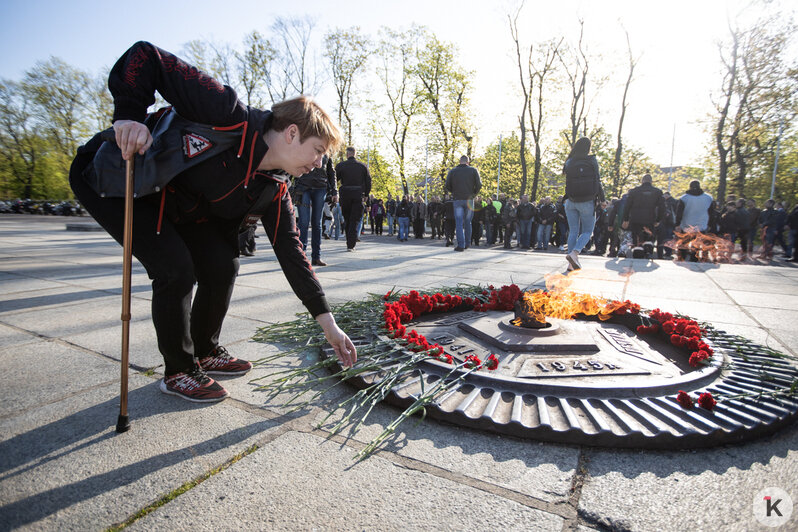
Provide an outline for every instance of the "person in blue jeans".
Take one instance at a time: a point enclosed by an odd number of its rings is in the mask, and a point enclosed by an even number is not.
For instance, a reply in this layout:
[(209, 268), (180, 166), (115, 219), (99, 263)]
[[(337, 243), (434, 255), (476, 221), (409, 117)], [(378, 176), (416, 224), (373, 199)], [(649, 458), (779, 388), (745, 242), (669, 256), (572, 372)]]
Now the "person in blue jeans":
[(537, 244), (536, 249), (540, 249), (547, 250), (550, 241), (554, 222), (556, 218), (556, 209), (552, 202), (551, 197), (547, 195), (541, 202), (538, 208), (537, 219), (538, 223), (537, 240)]
[(396, 217), (398, 221), (398, 241), (406, 241), (408, 237), (409, 229), (411, 205), (408, 200), (408, 196), (404, 196), (401, 201), (396, 205)]
[(297, 178), (294, 185), (297, 202), (300, 239), (304, 251), (307, 246), (308, 227), (311, 226), (311, 264), (315, 266), (324, 266), (328, 265), (321, 259), (320, 253), (322, 229), (322, 218), (325, 201), (329, 193), (332, 203), (337, 203), (336, 174), (330, 158), (325, 153), (321, 168), (314, 168), (309, 172)]
[(474, 199), (482, 187), (481, 179), (477, 169), (469, 166), (469, 157), (463, 154), (459, 161), (459, 165), (448, 172), (444, 188), (452, 194), (455, 220), (455, 229), (457, 245), (454, 250), (462, 252), (467, 248), (471, 240), (472, 222), (474, 211)]
[(575, 143), (564, 165), (563, 171), (566, 177), (566, 193), (564, 197), (564, 208), (569, 227), (568, 240), (568, 253), (566, 257), (568, 264), (568, 270), (580, 269), (579, 254), (589, 241), (592, 235), (595, 224), (595, 210), (596, 200), (604, 201), (604, 193), (601, 184), (598, 163), (594, 155), (589, 155), (591, 141), (586, 137), (581, 137)]

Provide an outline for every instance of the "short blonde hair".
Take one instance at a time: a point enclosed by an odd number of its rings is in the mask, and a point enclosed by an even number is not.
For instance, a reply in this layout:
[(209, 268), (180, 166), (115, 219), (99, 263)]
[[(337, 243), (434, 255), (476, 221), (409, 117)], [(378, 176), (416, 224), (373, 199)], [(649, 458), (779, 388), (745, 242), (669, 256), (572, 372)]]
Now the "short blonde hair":
[(299, 96), (273, 105), (272, 110), (273, 115), (271, 129), (278, 131), (283, 131), (292, 124), (296, 124), (299, 129), (300, 141), (304, 142), (307, 138), (314, 136), (319, 137), (327, 146), (327, 151), (331, 153), (336, 152), (343, 141), (341, 132), (330, 116), (313, 100), (305, 96)]

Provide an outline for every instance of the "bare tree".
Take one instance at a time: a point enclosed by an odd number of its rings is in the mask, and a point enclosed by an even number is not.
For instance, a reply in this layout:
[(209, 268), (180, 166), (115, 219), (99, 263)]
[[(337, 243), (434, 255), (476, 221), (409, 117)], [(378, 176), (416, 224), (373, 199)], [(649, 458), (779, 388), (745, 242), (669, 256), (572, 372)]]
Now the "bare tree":
[(345, 120), (345, 134), (348, 144), (352, 145), (352, 118), (351, 114), (352, 98), (352, 90), (355, 80), (356, 74), (365, 66), (371, 51), (371, 44), (369, 39), (361, 34), (360, 28), (356, 26), (348, 30), (340, 29), (330, 32), (325, 37), (325, 55), (329, 59), (333, 81), (338, 98), (338, 122), (343, 125)]
[(589, 68), (588, 58), (584, 49), (584, 21), (579, 19), (580, 32), (576, 50), (569, 49), (568, 58), (562, 48), (558, 48), (558, 57), (564, 69), (571, 87), (570, 120), (570, 136), (565, 139), (571, 148), (580, 135), (580, 129), (584, 135), (587, 130), (587, 109), (586, 90)]
[(418, 116), (422, 108), (422, 94), (417, 88), (417, 79), (415, 75), (415, 48), (422, 33), (421, 28), (415, 27), (402, 33), (384, 27), (380, 29), (381, 38), (377, 49), (379, 57), (377, 72), (387, 98), (390, 117), (390, 130), (383, 132), (395, 154), (404, 193), (409, 194), (406, 163), (407, 149), (412, 121)]
[(280, 37), (275, 44), (277, 53), (276, 58), (277, 68), (273, 79), (275, 83), (269, 87), (272, 101), (281, 101), (289, 97), (304, 94), (317, 94), (322, 76), (320, 76), (313, 59), (313, 53), (310, 47), (310, 38), (315, 27), (315, 21), (308, 16), (287, 18), (278, 17), (271, 27), (272, 32)]
[(617, 143), (613, 161), (612, 180), (612, 190), (613, 194), (620, 194), (621, 178), (620, 172), (623, 149), (623, 141), (622, 134), (624, 121), (627, 108), (627, 97), (637, 61), (633, 55), (628, 31), (625, 30), (627, 44), (629, 63), (629, 73), (624, 88), (621, 106), (621, 112), (619, 120), (617, 138)]
[(276, 56), (276, 52), (271, 43), (258, 32), (254, 31), (244, 37), (244, 53), (237, 54), (240, 83), (248, 105), (259, 107), (264, 107), (268, 103), (264, 97), (264, 93), (270, 93), (270, 88), (272, 84), (272, 74), (273, 62)]

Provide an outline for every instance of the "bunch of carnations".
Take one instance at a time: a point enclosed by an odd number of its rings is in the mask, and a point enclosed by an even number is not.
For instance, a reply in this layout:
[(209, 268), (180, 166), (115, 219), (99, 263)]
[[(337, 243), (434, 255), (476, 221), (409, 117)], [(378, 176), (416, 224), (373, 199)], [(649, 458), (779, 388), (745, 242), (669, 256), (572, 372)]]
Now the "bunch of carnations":
[[(445, 352), (443, 347), (437, 344), (430, 344), (426, 338), (415, 330), (408, 332), (404, 324), (425, 314), (436, 312), (447, 312), (455, 310), (474, 310), (484, 312), (490, 310), (512, 310), (517, 300), (521, 297), (522, 293), (516, 284), (502, 286), (498, 291), (492, 285), (482, 292), (482, 296), (487, 296), (487, 302), (475, 297), (462, 297), (457, 295), (437, 293), (430, 295), (422, 294), (415, 290), (399, 297), (397, 301), (388, 303), (394, 292), (389, 292), (383, 296), (384, 304), (383, 316), (385, 328), (392, 338), (406, 341), (410, 349), (417, 352), (426, 351), (433, 358), (451, 364), (455, 364), (453, 357)], [(498, 358), (492, 353), (484, 362), (474, 355), (468, 356), (464, 364), (468, 368), (486, 368), (494, 371), (498, 365)]]
[(671, 313), (663, 312), (659, 309), (655, 309), (648, 314), (656, 323), (638, 326), (636, 330), (641, 334), (654, 334), (662, 331), (673, 345), (687, 349), (691, 353), (689, 363), (691, 367), (697, 367), (701, 365), (706, 365), (713, 354), (713, 350), (702, 338), (704, 332), (696, 321), (690, 319), (674, 317)]

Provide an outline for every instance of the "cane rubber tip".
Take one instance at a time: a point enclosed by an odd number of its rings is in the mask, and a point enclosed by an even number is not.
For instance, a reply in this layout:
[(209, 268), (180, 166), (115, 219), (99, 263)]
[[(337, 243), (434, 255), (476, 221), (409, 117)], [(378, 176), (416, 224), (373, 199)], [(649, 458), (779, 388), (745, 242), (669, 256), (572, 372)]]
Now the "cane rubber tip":
[(116, 427), (116, 433), (123, 433), (128, 431), (130, 427), (129, 418), (127, 415), (119, 415)]

